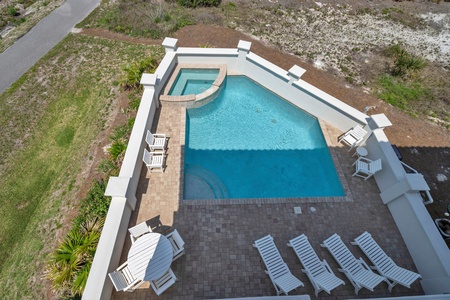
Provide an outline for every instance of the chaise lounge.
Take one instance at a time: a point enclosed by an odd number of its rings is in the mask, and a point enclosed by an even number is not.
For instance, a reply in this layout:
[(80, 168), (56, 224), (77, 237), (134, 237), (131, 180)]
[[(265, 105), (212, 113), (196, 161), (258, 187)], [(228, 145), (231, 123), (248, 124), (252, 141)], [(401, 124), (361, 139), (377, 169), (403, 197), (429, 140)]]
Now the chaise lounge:
[(327, 248), (332, 255), (341, 267), (340, 272), (344, 273), (355, 288), (355, 294), (357, 294), (361, 288), (365, 288), (371, 291), (379, 284), (383, 281), (387, 281), (385, 278), (374, 273), (369, 267), (361, 258), (357, 260), (354, 256), (342, 241), (339, 235), (333, 234), (332, 236), (325, 240), (321, 246)]
[(320, 291), (324, 291), (330, 294), (333, 289), (341, 285), (345, 285), (344, 281), (335, 276), (326, 260), (321, 261), (310, 244), (306, 235), (303, 234), (289, 241), (288, 246), (293, 248), (293, 249), (303, 266), (302, 272), (306, 273), (314, 288), (316, 297)]
[(392, 289), (397, 283), (409, 288), (413, 282), (421, 277), (421, 275), (397, 266), (393, 260), (385, 253), (372, 237), (371, 234), (366, 231), (355, 239), (352, 243), (360, 248), (373, 264), (371, 268), (379, 272), (385, 278), (389, 286), (389, 291), (392, 291)]
[(276, 290), (278, 296), (282, 294), (288, 295), (289, 292), (303, 285), (303, 283), (293, 275), (290, 271), (288, 267), (283, 260), (276, 246), (273, 241), (273, 238), (269, 235), (255, 241), (253, 245), (259, 252), (267, 269), (266, 272), (269, 276)]

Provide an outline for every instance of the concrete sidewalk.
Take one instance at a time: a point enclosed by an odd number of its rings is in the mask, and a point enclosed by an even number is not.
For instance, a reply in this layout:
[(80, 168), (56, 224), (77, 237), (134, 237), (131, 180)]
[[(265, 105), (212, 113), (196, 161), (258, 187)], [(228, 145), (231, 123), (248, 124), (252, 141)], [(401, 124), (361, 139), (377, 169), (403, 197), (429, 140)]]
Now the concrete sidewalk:
[(40, 59), (66, 36), (76, 24), (83, 20), (100, 2), (100, 0), (67, 0), (65, 3), (55, 10), (33, 27), (30, 31), (2, 53), (0, 53), (0, 93), (2, 93), (17, 80)]

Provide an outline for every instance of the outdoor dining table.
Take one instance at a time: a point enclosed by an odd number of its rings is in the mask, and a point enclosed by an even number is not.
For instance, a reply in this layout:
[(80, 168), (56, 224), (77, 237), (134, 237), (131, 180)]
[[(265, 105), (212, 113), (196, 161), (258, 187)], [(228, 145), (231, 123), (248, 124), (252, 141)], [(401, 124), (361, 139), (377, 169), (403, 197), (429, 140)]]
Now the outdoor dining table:
[(136, 279), (140, 279), (146, 281), (150, 281), (158, 279), (162, 277), (170, 267), (173, 257), (173, 250), (170, 241), (165, 236), (158, 233), (152, 233), (148, 233), (138, 238), (132, 245), (128, 255), (128, 267), (132, 275)]

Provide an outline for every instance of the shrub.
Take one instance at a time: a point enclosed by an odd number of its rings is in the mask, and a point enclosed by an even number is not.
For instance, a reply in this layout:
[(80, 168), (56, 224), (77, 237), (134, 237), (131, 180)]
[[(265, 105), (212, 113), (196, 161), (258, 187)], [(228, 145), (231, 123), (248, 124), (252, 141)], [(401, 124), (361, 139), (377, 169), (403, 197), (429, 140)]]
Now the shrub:
[(69, 232), (69, 233), (50, 257), (48, 264), (47, 277), (52, 280), (52, 287), (55, 291), (72, 294), (70, 296), (80, 296), (84, 290), (100, 236), (104, 222), (104, 218), (89, 219), (82, 223), (80, 227)]
[(123, 69), (125, 74), (120, 81), (121, 86), (125, 88), (125, 89), (129, 89), (138, 88), (140, 84), (140, 80), (144, 72), (154, 73), (158, 65), (157, 59), (151, 57), (140, 61), (136, 61), (129, 65), (125, 66)]
[(116, 176), (118, 175), (120, 170), (119, 168), (119, 164), (118, 164), (113, 161), (109, 159), (104, 159), (99, 163), (98, 170), (98, 171), (102, 173), (103, 174), (105, 178), (112, 176)]
[(13, 16), (18, 16), (19, 14), (18, 10), (13, 6), (9, 6), (7, 9), (7, 11), (9, 15), (15, 17)]
[(110, 141), (115, 141), (128, 138), (129, 134), (130, 134), (132, 129), (133, 123), (128, 122), (128, 123), (117, 127), (114, 129), (113, 130), (110, 137)]
[(81, 200), (80, 206), (80, 210), (78, 216), (74, 219), (73, 226), (74, 228), (78, 228), (89, 219), (98, 218), (102, 218), (106, 216), (109, 206), (111, 199), (112, 198), (104, 195), (106, 188), (106, 184), (104, 180), (95, 180), (92, 187), (88, 192), (85, 198)]
[(391, 46), (384, 50), (384, 54), (389, 57), (393, 58), (393, 65), (388, 65), (389, 73), (393, 76), (397, 76), (401, 77), (404, 76), (409, 75), (414, 72), (416, 72), (420, 70), (426, 66), (426, 62), (424, 59), (409, 53), (399, 45), (397, 44)]
[(216, 7), (220, 5), (221, 1), (222, 0), (177, 0), (178, 4), (182, 6), (194, 8), (199, 7), (210, 7), (214, 6)]

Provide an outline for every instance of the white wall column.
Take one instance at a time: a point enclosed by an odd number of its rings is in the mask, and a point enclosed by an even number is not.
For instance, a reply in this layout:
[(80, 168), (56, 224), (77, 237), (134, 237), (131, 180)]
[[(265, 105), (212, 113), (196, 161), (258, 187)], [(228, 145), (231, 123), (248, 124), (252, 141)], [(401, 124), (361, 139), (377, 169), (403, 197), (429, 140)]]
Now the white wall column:
[(237, 47), (238, 49), (238, 58), (237, 67), (239, 72), (244, 73), (245, 69), (244, 67), (246, 63), (246, 58), (250, 51), (251, 46), (251, 42), (240, 40)]

